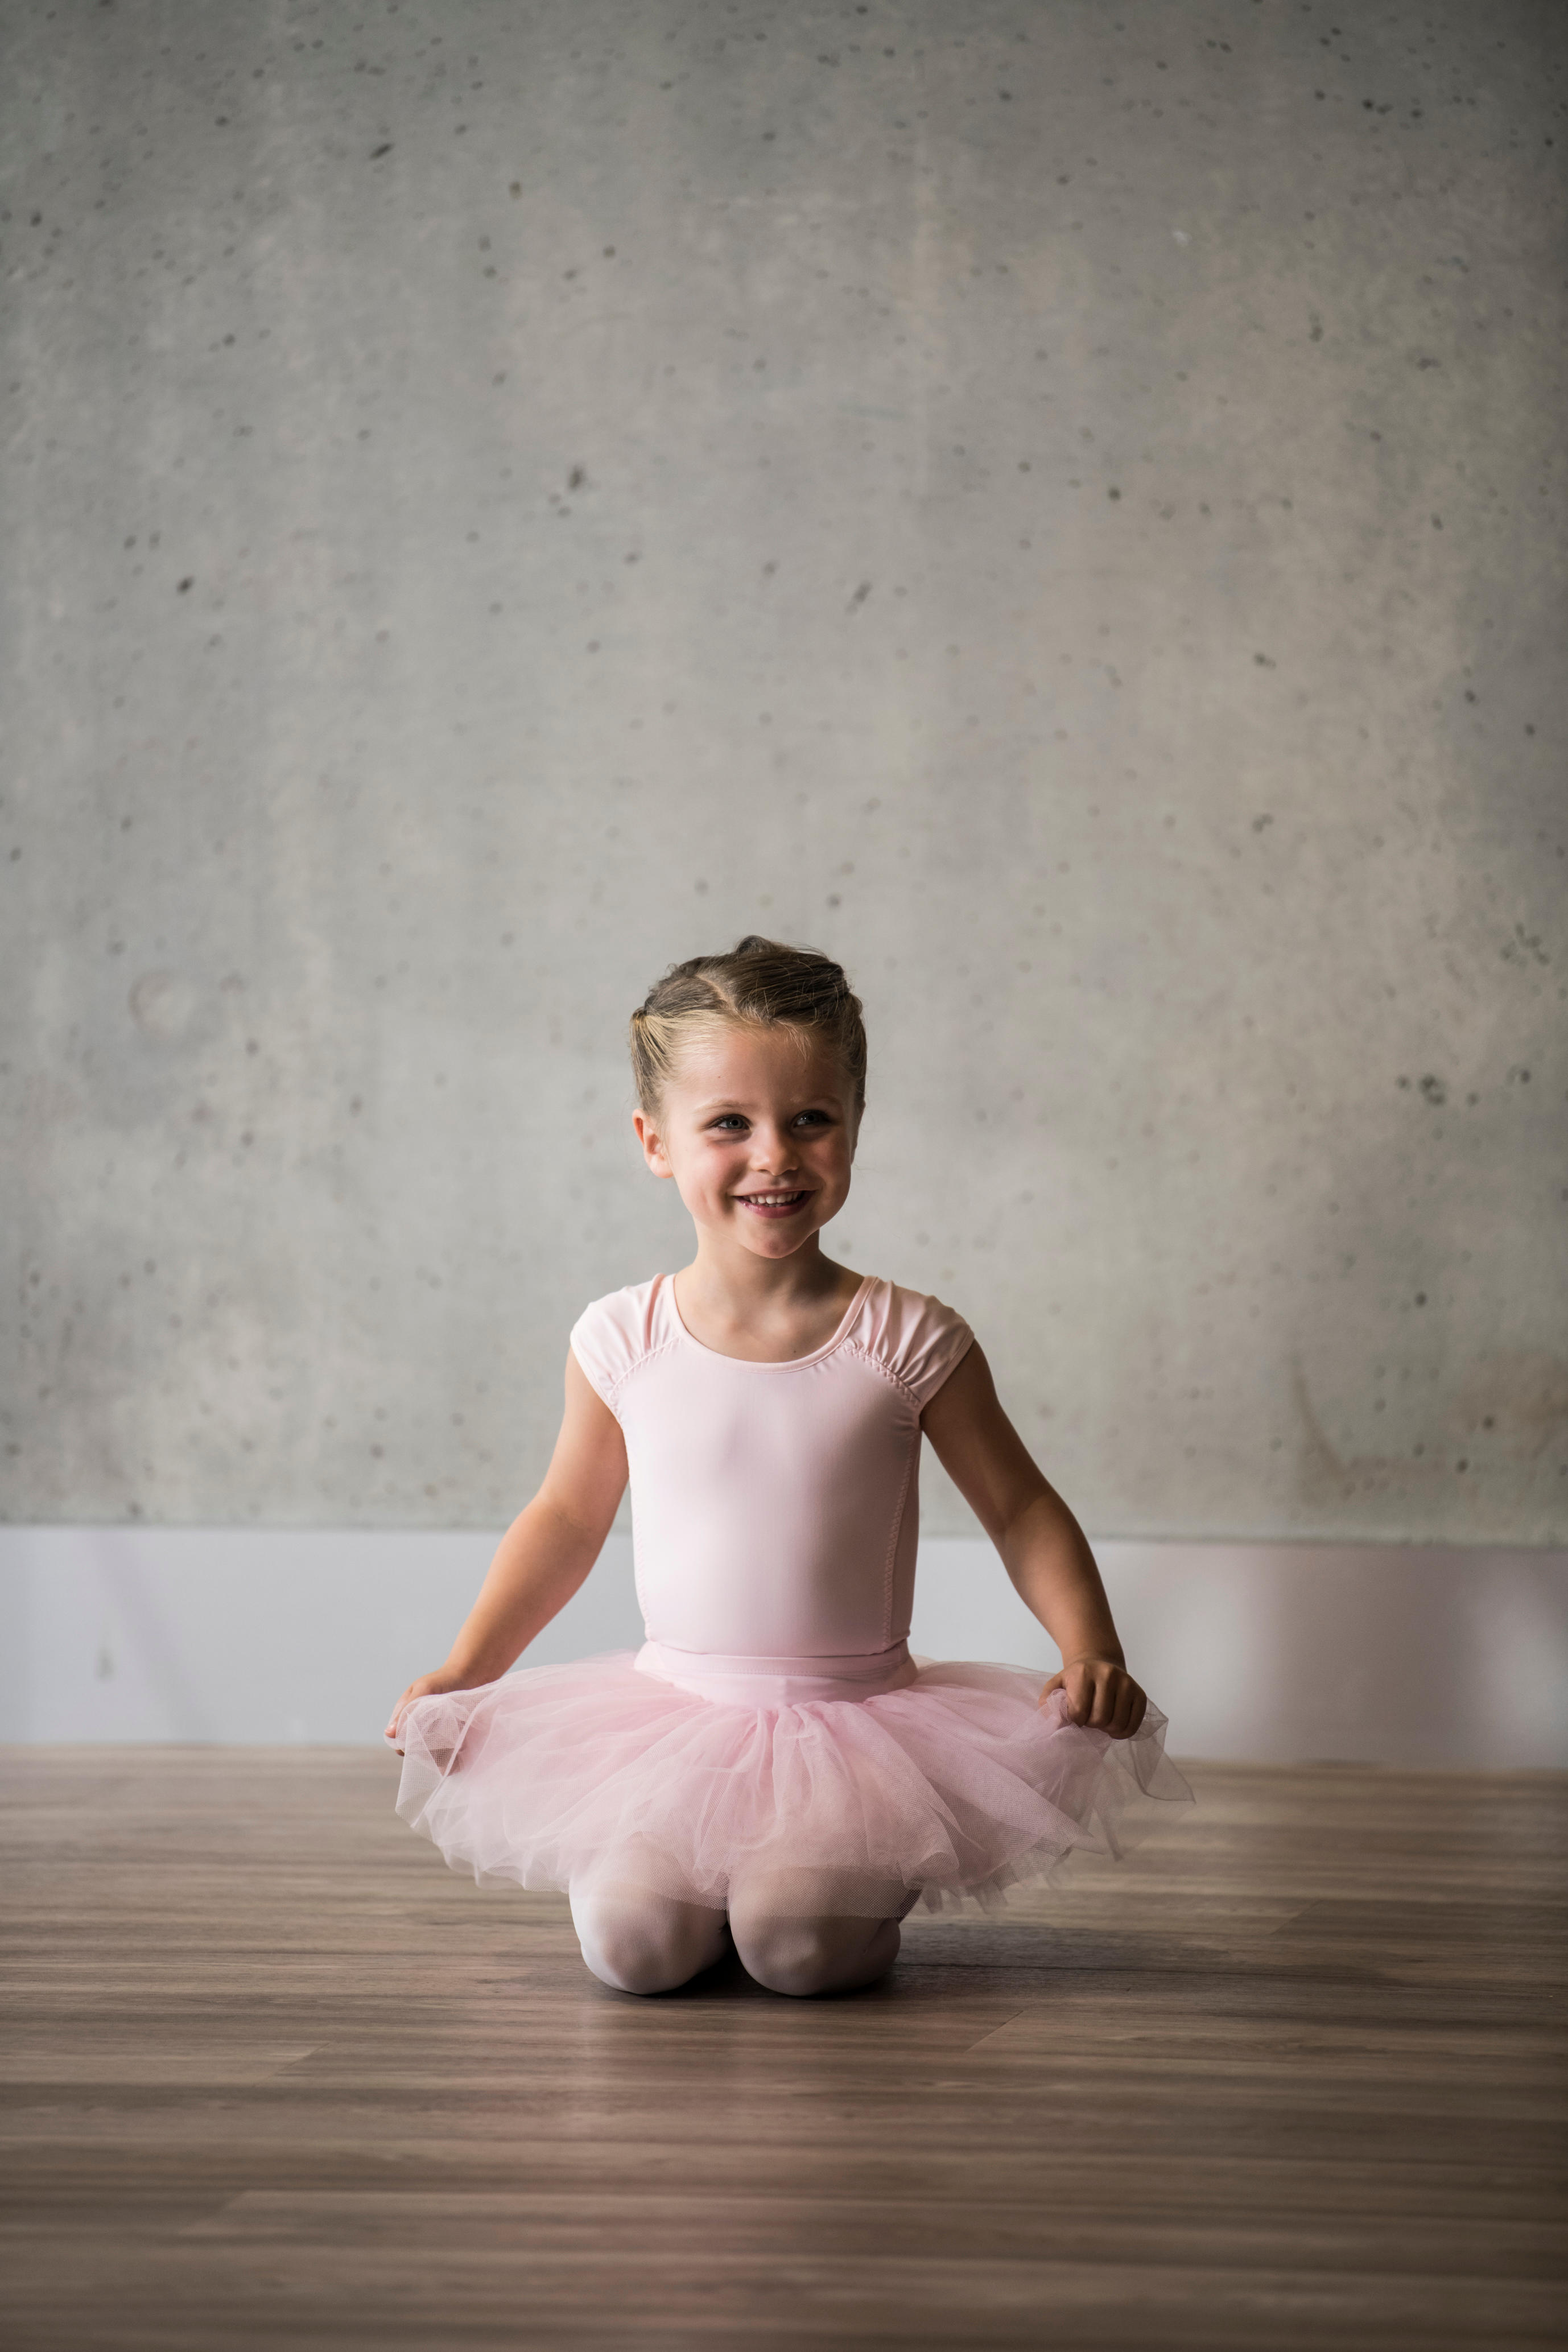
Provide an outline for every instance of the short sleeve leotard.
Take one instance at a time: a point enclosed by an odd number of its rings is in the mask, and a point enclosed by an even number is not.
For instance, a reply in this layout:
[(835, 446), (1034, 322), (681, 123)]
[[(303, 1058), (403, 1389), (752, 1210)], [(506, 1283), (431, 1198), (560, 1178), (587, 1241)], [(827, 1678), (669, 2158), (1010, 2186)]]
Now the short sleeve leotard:
[(916, 1573), (921, 1415), (973, 1345), (968, 1324), (937, 1299), (868, 1276), (824, 1347), (782, 1364), (735, 1360), (703, 1346), (683, 1326), (668, 1276), (597, 1299), (571, 1331), (573, 1355), (623, 1430), (629, 1472), (637, 1591), (647, 1636), (640, 1651), (514, 1671), (497, 1683), (420, 1699), (405, 1715), (400, 1813), (476, 1877), (558, 1889), (603, 1866), (653, 1891), (723, 1908), (736, 1882), (755, 1870), (810, 1886), (816, 1906), (879, 1916), (918, 1896), (931, 1907), (998, 1900), (1012, 1884), (1048, 1873), (1074, 1846), (1117, 1851), (1120, 1819), (1145, 1797), (1187, 1794), (1162, 1751), (1164, 1718), (1152, 1708), (1138, 1737), (1122, 1743), (1072, 1723), (1038, 1668), (912, 1660), (908, 1648)]
[(647, 1639), (643, 1668), (715, 1696), (782, 1681), (791, 1699), (864, 1695), (913, 1681), (908, 1649), (917, 1550), (921, 1413), (973, 1342), (968, 1324), (938, 1300), (868, 1276), (829, 1341), (810, 1355), (778, 1363), (723, 1357), (695, 1340), (684, 1327), (668, 1276), (595, 1301), (572, 1331), (573, 1353), (624, 1431), (630, 1475), (637, 1583)]

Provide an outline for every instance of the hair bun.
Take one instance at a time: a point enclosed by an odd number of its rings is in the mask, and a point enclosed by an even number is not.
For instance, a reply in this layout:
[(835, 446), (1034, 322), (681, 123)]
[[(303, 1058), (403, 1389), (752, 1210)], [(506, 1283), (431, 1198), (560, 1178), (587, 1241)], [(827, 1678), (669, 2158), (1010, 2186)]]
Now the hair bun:
[(674, 1068), (680, 1035), (697, 1024), (720, 1020), (762, 1027), (785, 1027), (819, 1032), (838, 1057), (852, 1087), (858, 1109), (863, 1107), (868, 1052), (862, 1008), (841, 965), (820, 950), (792, 946), (755, 933), (745, 935), (729, 953), (691, 958), (670, 967), (632, 1015), (629, 1043), (639, 1102), (650, 1117)]

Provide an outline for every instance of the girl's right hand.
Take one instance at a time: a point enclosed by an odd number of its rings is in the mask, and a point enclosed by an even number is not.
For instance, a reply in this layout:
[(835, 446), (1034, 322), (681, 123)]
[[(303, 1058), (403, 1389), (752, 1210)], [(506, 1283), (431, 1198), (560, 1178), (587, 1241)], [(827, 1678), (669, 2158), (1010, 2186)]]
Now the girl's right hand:
[(425, 1696), (478, 1686), (482, 1678), (461, 1674), (447, 1666), (417, 1678), (408, 1685), (395, 1705), (384, 1736), (396, 1746), (398, 1754), (403, 1752), (398, 1738), (403, 1717), (411, 1705)]

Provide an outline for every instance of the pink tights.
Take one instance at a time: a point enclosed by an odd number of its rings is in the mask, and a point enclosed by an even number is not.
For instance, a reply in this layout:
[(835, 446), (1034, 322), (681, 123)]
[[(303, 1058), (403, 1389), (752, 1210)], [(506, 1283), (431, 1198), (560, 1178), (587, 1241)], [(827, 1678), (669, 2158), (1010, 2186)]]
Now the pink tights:
[[(834, 1915), (820, 1901), (814, 1906), (810, 1881), (800, 1876), (755, 1879), (731, 1891), (728, 1925), (742, 1963), (754, 1980), (774, 1992), (795, 1996), (847, 1990), (871, 1983), (890, 1969), (900, 1946), (900, 1919), (912, 1904), (900, 1888), (889, 1888), (889, 1916), (880, 1918)], [(602, 1982), (625, 1992), (650, 1994), (674, 1990), (718, 1960), (724, 1951), (725, 1914), (706, 1906), (658, 1895), (606, 1870), (571, 1887), (572, 1914), (586, 1966)]]

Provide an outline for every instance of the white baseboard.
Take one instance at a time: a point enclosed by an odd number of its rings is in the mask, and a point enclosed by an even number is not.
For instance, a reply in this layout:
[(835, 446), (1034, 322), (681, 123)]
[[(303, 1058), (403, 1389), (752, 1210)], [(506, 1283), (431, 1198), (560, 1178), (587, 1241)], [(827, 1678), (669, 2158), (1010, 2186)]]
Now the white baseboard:
[[(1131, 1666), (1170, 1717), (1173, 1754), (1264, 1762), (1331, 1760), (1497, 1769), (1568, 1767), (1568, 1551), (1110, 1541), (1097, 1546)], [(21, 1742), (373, 1742), (398, 1690), (442, 1656), (483, 1575), (495, 1539), (483, 1533), (0, 1527), (0, 1738)], [(932, 1538), (922, 1545), (912, 1646), (921, 1654), (1055, 1665), (1056, 1654), (984, 1541)], [(631, 1580), (630, 1538), (616, 1536), (585, 1587), (527, 1654), (531, 1664), (637, 1645), (642, 1635)]]

